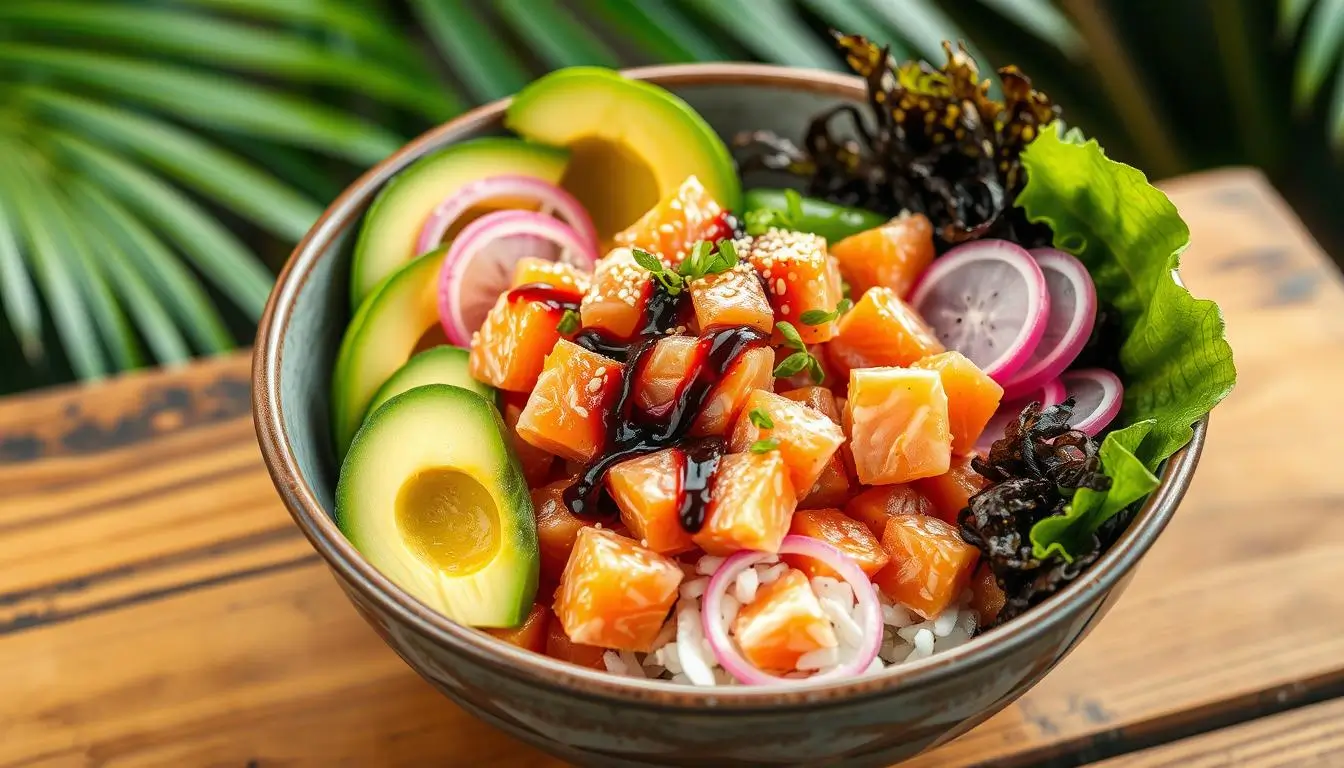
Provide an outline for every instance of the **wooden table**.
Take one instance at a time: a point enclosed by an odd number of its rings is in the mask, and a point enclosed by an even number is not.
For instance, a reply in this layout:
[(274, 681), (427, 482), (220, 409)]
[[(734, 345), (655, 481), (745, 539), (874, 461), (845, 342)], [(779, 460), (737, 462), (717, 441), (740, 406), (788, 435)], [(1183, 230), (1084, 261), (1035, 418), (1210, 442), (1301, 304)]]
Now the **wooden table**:
[[(421, 682), (358, 618), (283, 510), (262, 466), (249, 415), (248, 359), (241, 354), (93, 386), (48, 391), (0, 402), (0, 768), (24, 766), (559, 765), (467, 716)], [(1240, 387), (1215, 415), (1207, 448), (1190, 494), (1118, 606), (1078, 650), (1021, 700), (968, 735), (910, 764), (920, 766), (1080, 764), (1098, 759), (1108, 765), (1344, 765), (1344, 473), (1337, 467), (1344, 456), (1344, 283), (1261, 175), (1230, 169), (1167, 184), (1195, 235), (1182, 273), (1195, 292), (1221, 301), (1240, 370)]]

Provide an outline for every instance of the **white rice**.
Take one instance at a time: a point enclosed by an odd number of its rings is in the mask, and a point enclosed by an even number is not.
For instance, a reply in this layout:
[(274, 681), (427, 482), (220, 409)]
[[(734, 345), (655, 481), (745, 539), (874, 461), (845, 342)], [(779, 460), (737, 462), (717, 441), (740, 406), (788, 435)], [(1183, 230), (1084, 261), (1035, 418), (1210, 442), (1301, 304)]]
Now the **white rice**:
[[(656, 638), (652, 652), (645, 655), (608, 651), (602, 661), (610, 673), (628, 676), (658, 678), (685, 685), (710, 686), (738, 684), (716, 661), (704, 635), (701, 620), (701, 602), (710, 577), (726, 558), (705, 555), (697, 561), (680, 588), (680, 596), (673, 613)], [(941, 614), (929, 620), (879, 594), (884, 636), (877, 658), (869, 665), (868, 672), (918, 660), (963, 644), (975, 634), (979, 618), (969, 606), (972, 594), (967, 590)], [(809, 582), (834, 630), (839, 645), (807, 652), (800, 657), (795, 670), (784, 677), (804, 679), (855, 659), (863, 635), (852, 588), (841, 580), (818, 576)], [(755, 600), (760, 586), (773, 582), (789, 570), (788, 565), (773, 557), (741, 572), (721, 600), (719, 622), (727, 633), (741, 608)]]

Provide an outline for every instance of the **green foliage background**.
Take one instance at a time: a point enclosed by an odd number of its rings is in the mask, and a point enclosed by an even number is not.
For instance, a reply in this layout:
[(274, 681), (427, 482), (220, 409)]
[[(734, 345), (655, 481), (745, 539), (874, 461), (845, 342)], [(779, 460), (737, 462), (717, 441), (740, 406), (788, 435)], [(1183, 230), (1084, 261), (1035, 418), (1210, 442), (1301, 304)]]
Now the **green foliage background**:
[(510, 94), (540, 72), (573, 64), (620, 66), (679, 61), (751, 60), (841, 70), (823, 32), (829, 25), (891, 42), (895, 55), (942, 61), (941, 40), (966, 39), (985, 69), (1016, 62), (1062, 105), (1070, 123), (1099, 138), (1111, 156), (1135, 164), (1155, 178), (1231, 163), (1262, 166), (1332, 253), (1344, 248), (1344, 223), (1337, 218), (1344, 183), (1344, 0), (585, 0), (6, 0), (0, 4), (0, 393), (75, 378), (94, 379), (123, 370), (221, 352), (248, 341), (277, 266), (329, 199), (361, 169), (381, 159), (407, 138), (474, 105)]

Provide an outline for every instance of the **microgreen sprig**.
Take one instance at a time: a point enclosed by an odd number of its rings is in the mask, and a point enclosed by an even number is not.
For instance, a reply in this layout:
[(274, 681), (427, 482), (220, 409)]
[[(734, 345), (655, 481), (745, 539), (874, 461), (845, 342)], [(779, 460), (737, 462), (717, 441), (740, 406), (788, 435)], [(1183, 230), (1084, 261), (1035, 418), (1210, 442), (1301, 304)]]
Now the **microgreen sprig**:
[(778, 449), (780, 442), (777, 438), (772, 437), (755, 441), (750, 447), (751, 452), (757, 454), (763, 454)]
[(833, 311), (817, 310), (810, 310), (803, 312), (800, 317), (801, 322), (810, 326), (819, 326), (838, 319), (853, 307), (853, 301), (848, 298), (842, 298)]
[(572, 309), (566, 309), (557, 325), (557, 331), (563, 335), (569, 335), (579, 330), (581, 323), (581, 318), (578, 312)]
[(809, 352), (798, 331), (792, 324), (786, 321), (776, 322), (776, 328), (783, 338), (785, 346), (796, 351), (778, 364), (773, 373), (776, 378), (784, 378), (792, 376), (807, 370), (812, 381), (816, 384), (820, 384), (825, 380), (825, 375), (819, 360)]
[(767, 412), (760, 408), (754, 408), (749, 413), (749, 419), (751, 424), (761, 429), (771, 429), (775, 426), (773, 420)]
[(794, 229), (799, 226), (803, 218), (802, 197), (796, 190), (786, 189), (784, 193), (786, 204), (785, 210), (767, 208), (750, 211), (746, 213), (744, 219), (747, 233), (754, 236), (763, 234), (771, 228), (788, 229)]
[(720, 274), (733, 268), (740, 259), (731, 240), (723, 240), (716, 249), (710, 242), (702, 240), (695, 243), (686, 257), (675, 270), (668, 269), (657, 256), (638, 248), (632, 250), (633, 257), (637, 264), (647, 270), (674, 296), (688, 288), (691, 282), (711, 274)]

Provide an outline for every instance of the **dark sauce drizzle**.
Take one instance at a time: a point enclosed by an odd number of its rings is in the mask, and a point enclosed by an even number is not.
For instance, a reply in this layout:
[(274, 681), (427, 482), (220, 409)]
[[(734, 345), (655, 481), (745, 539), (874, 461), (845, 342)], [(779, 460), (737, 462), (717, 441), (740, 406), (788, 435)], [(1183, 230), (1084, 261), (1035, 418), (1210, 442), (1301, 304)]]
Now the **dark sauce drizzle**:
[(554, 312), (563, 312), (568, 310), (577, 311), (580, 304), (579, 297), (572, 291), (567, 291), (545, 283), (528, 283), (510, 290), (506, 295), (509, 302), (527, 301), (540, 304)]
[(634, 394), (657, 340), (667, 335), (667, 330), (676, 326), (683, 312), (685, 292), (673, 296), (656, 280), (645, 304), (642, 326), (631, 341), (616, 341), (592, 330), (580, 332), (574, 341), (589, 350), (626, 362), (619, 392), (607, 421), (604, 451), (564, 493), (564, 502), (575, 515), (591, 517), (603, 515), (602, 501), (606, 472), (618, 463), (680, 444), (683, 455), (679, 514), (683, 527), (692, 534), (702, 527), (713, 487), (713, 478), (724, 448), (721, 438), (686, 442), (691, 428), (713, 390), (743, 354), (768, 342), (768, 336), (753, 328), (735, 326), (704, 329), (697, 343), (687, 372), (670, 403), (653, 411), (638, 408)]

